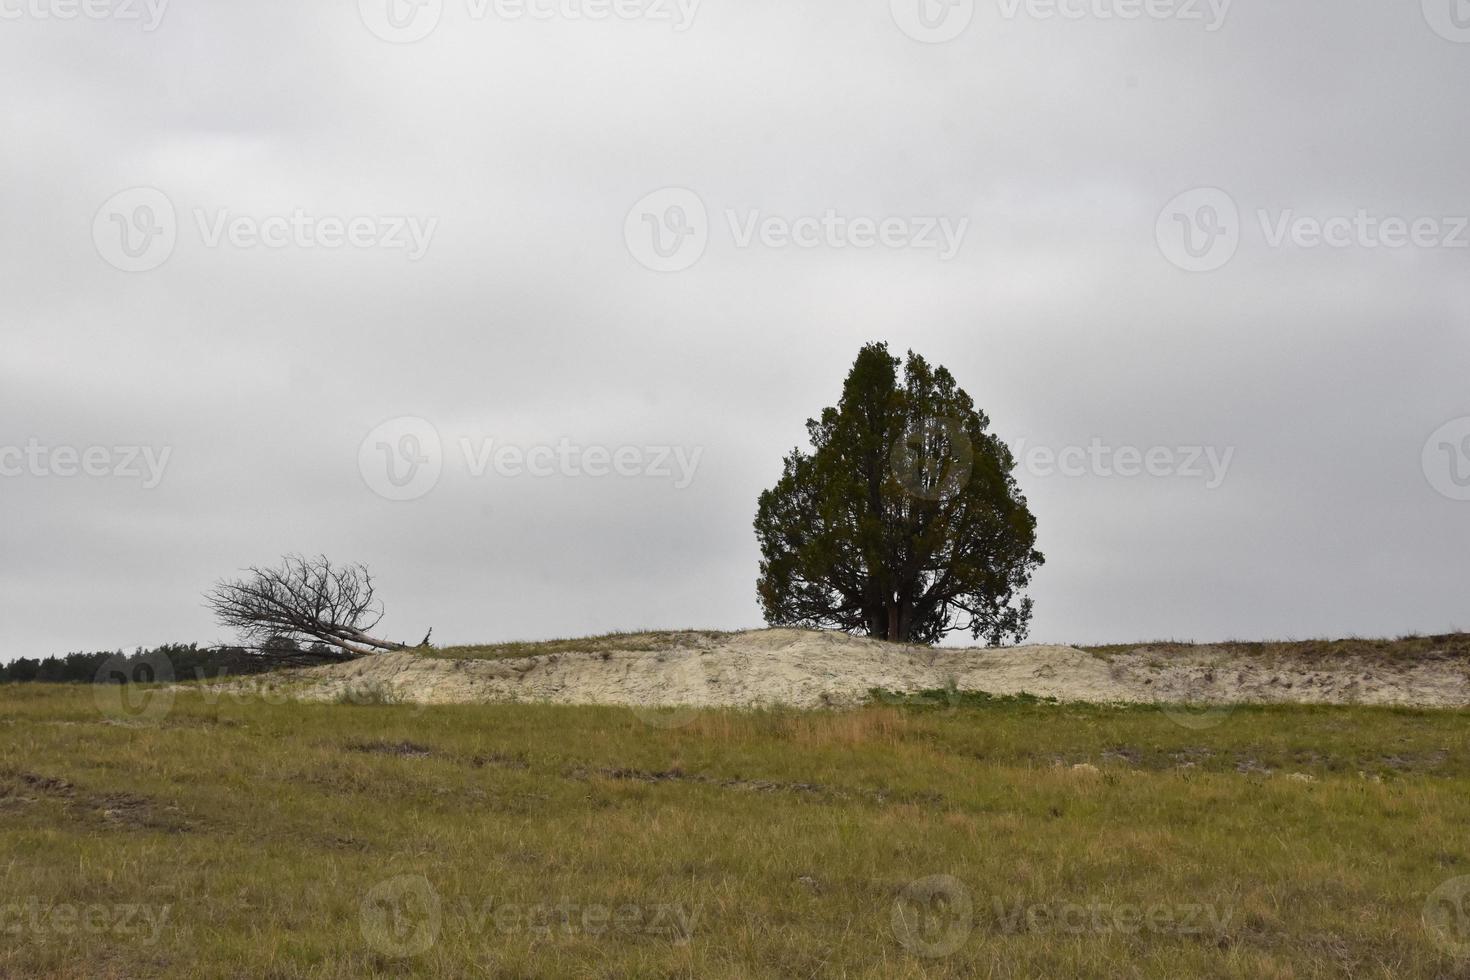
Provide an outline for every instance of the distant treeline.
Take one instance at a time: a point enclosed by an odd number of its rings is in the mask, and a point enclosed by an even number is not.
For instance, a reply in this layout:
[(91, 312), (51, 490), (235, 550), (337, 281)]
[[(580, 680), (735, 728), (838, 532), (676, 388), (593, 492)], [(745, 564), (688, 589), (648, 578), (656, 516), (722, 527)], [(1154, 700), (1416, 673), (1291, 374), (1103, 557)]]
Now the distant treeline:
[(256, 652), (237, 647), (202, 647), (192, 644), (168, 644), (151, 649), (140, 648), (131, 654), (121, 651), (86, 653), (80, 652), (40, 659), (22, 658), (0, 666), (0, 683), (121, 683), (178, 680), (210, 679), (227, 675), (255, 674), (277, 669), (282, 664)]

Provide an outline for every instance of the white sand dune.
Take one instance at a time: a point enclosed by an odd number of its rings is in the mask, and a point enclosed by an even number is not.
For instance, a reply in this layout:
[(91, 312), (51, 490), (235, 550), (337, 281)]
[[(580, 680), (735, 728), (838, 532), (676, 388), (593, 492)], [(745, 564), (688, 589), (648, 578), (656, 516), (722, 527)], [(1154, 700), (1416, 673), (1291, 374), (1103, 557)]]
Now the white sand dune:
[(1242, 703), (1249, 702), (1348, 703), (1458, 707), (1470, 705), (1470, 679), (1465, 662), (1441, 657), (1399, 666), (1348, 658), (1330, 663), (1239, 657), (1215, 648), (1199, 648), (1184, 655), (1152, 656), (1145, 649), (1104, 658), (1072, 647), (1035, 645), (1006, 648), (930, 648), (898, 646), (837, 633), (787, 629), (772, 629), (730, 634), (681, 633), (673, 646), (650, 639), (649, 648), (549, 654), (506, 660), (446, 660), (403, 652), (302, 671), (307, 698), (327, 701), (368, 688), (386, 691), (408, 702), (463, 703), (507, 701), (624, 705), (637, 707), (790, 705), (795, 707), (848, 706), (862, 702), (873, 688), (907, 692), (947, 687), (1000, 694), (1027, 693), (1069, 701)]

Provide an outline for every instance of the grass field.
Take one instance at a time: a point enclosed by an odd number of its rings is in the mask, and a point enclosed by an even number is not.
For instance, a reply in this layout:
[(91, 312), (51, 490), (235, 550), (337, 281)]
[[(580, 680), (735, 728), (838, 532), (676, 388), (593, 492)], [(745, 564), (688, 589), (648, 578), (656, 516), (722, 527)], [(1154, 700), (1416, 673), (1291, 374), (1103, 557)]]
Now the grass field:
[(241, 694), (131, 690), (21, 685), (0, 688), (0, 813), (5, 891), (0, 907), (0, 976), (353, 977), (367, 976), (656, 977), (1469, 976), (1470, 921), (1452, 915), (1470, 883), (1470, 751), (1466, 713), (1348, 707), (1259, 707), (1195, 715), (942, 694), (848, 712), (706, 712), (675, 728), (619, 708), (282, 704)]

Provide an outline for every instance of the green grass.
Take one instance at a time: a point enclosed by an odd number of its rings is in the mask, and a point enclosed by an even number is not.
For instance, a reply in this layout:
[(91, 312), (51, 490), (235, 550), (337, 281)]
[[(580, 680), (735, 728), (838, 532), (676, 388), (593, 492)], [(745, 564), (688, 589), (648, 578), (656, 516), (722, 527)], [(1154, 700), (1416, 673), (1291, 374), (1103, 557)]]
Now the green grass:
[(656, 651), (672, 649), (697, 637), (716, 638), (730, 634), (707, 631), (656, 631), (622, 632), (597, 636), (539, 641), (516, 641), (493, 644), (467, 645), (429, 648), (428, 656), (446, 659), (469, 659), (482, 660), (519, 659), (534, 656), (560, 654), (586, 655), (634, 651)]
[[(454, 706), (282, 704), (199, 691), (103, 712), (88, 687), (0, 686), (1, 977), (817, 977), (1328, 977), (1470, 977), (1466, 964), (1421, 918), (1431, 891), (1470, 870), (1470, 750), (1466, 712), (1353, 707), (1242, 707), (1189, 728), (1154, 707), (1098, 707), (940, 691), (848, 712), (701, 712), (683, 727), (663, 728), (622, 709), (516, 705)], [(916, 896), (937, 890), (970, 901), (970, 912), (937, 904), (927, 932), (909, 929)], [(67, 913), (96, 916), (85, 929)]]

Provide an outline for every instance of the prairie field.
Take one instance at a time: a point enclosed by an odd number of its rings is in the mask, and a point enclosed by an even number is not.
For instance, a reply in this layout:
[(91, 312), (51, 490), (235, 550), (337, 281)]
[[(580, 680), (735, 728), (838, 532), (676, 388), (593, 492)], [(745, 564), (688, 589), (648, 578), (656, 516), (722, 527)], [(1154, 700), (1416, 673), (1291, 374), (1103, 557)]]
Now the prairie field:
[(0, 809), (5, 895), (0, 905), (0, 977), (921, 977), (1440, 977), (1469, 976), (1470, 929), (1461, 904), (1470, 887), (1470, 758), (1465, 711), (1328, 705), (1173, 708), (1072, 704), (951, 692), (876, 698), (860, 709), (657, 711), (530, 704), (287, 703), (261, 690), (15, 685), (0, 687)]

